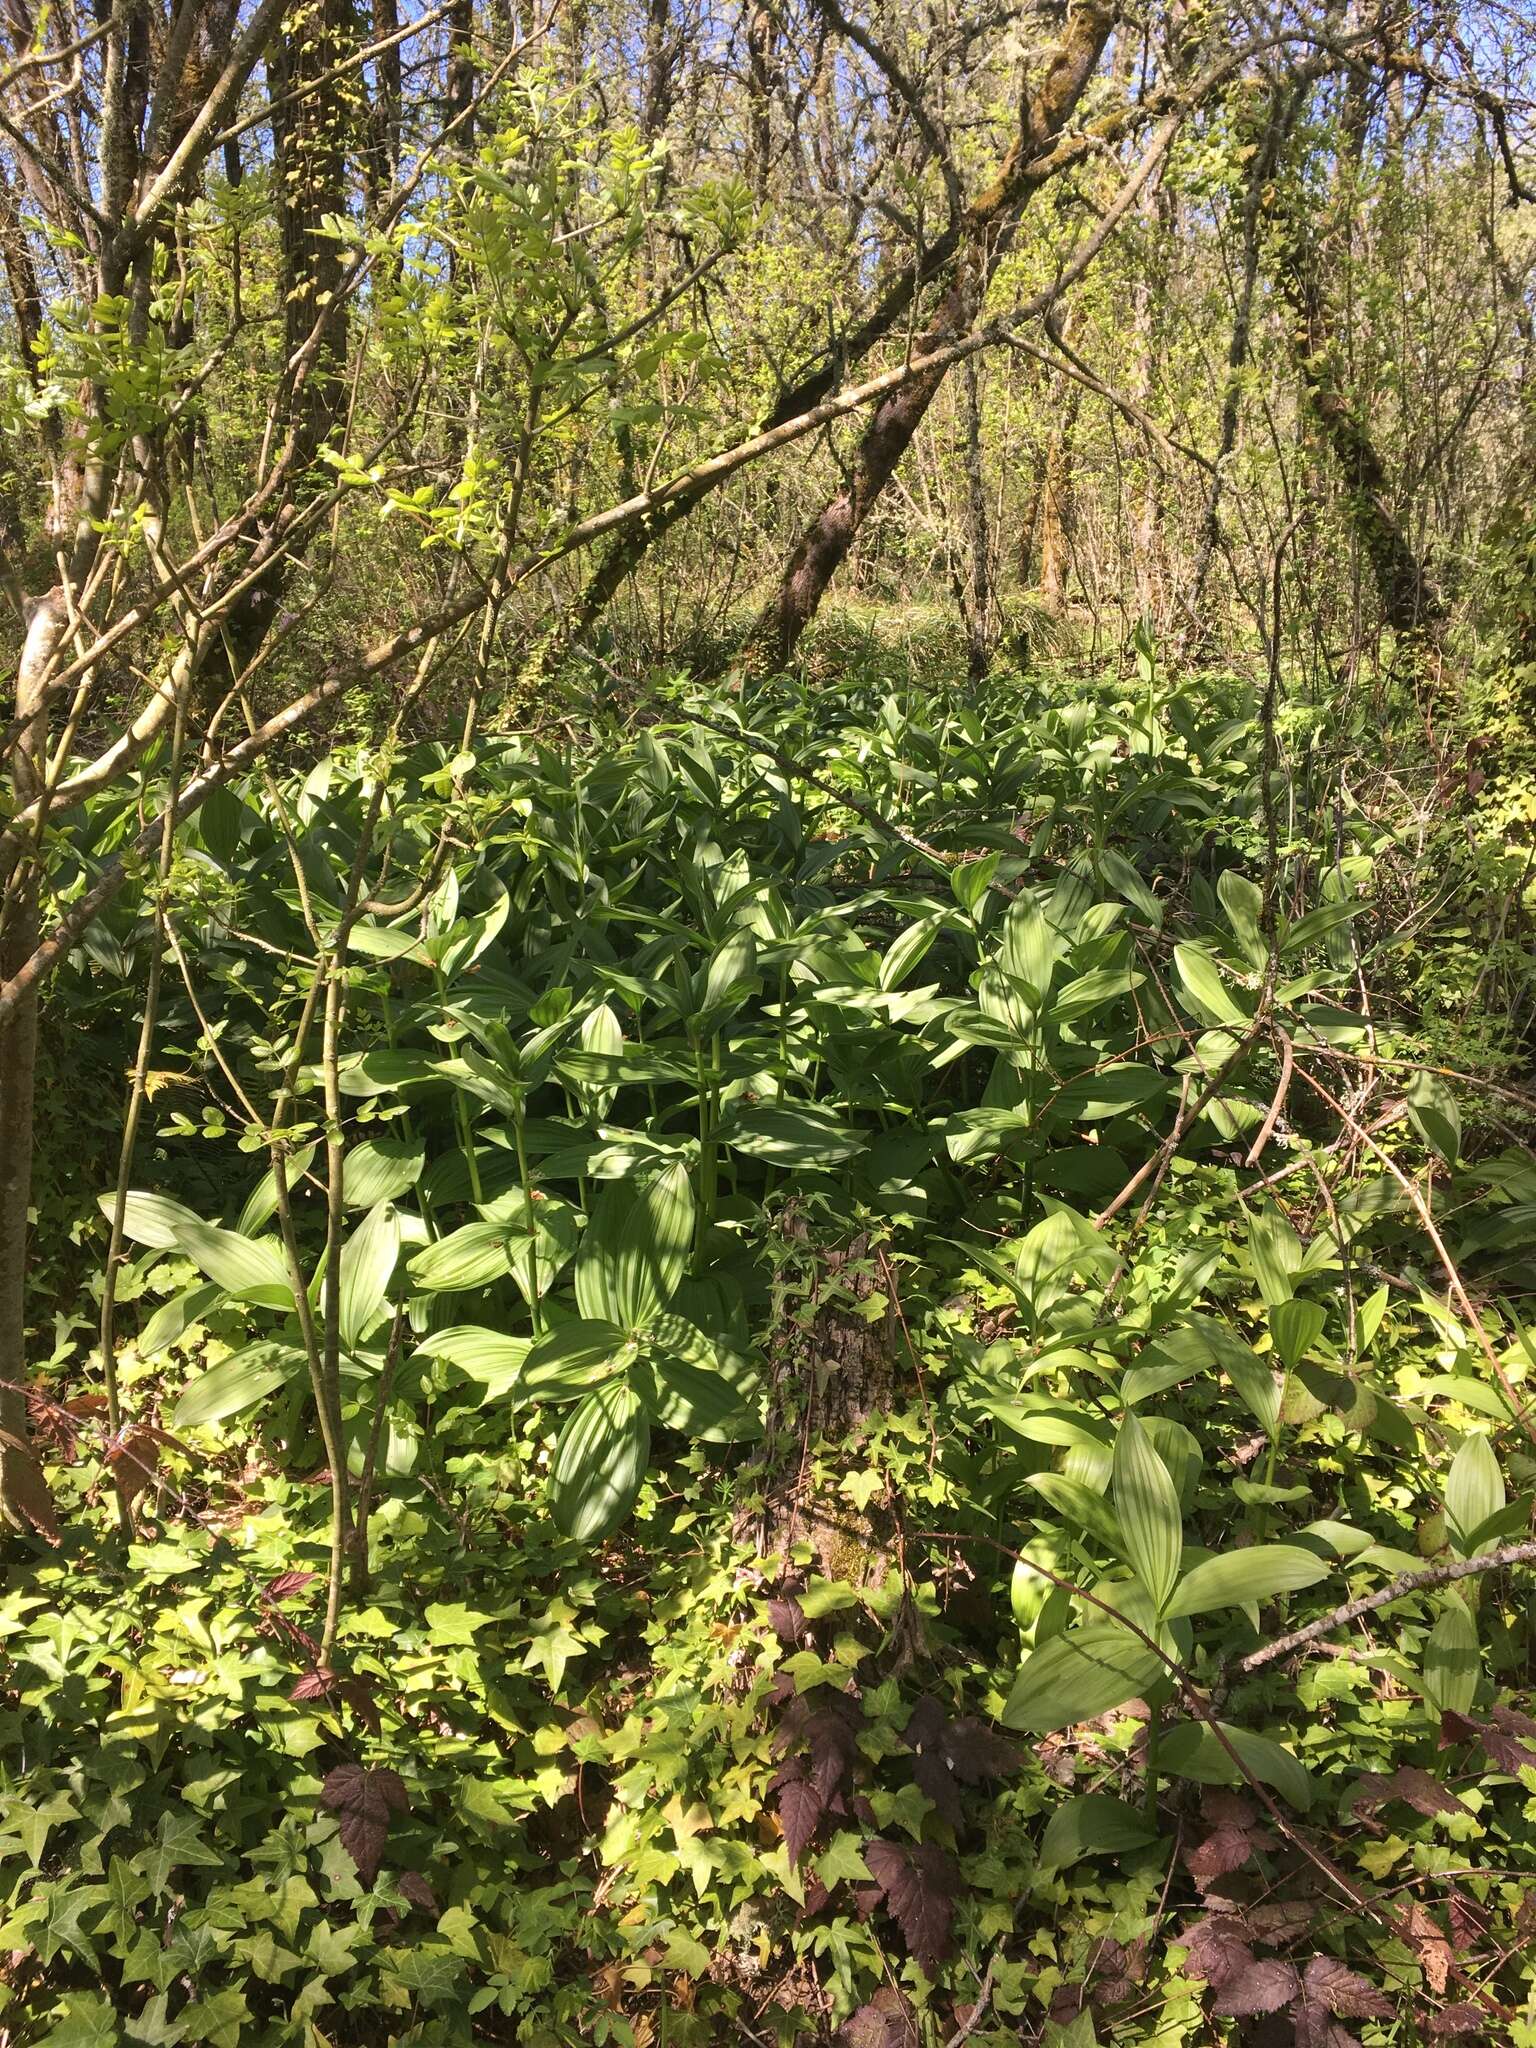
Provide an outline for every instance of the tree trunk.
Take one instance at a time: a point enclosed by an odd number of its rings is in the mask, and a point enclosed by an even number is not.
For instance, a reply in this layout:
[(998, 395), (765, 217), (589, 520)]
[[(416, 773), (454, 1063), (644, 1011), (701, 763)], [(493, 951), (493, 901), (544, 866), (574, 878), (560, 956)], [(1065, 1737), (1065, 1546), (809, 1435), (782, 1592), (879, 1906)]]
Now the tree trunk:
[[(27, 1325), (28, 1215), (30, 1205), (39, 996), (32, 989), (0, 1027), (0, 1432), (0, 1514), (13, 1524), (30, 1525), (52, 1537), (55, 1527), (47, 1486), (29, 1443), (25, 1388), (28, 1384)], [(11, 778), (18, 809), (41, 796), (47, 755), (48, 720), (41, 698), (52, 656), (68, 625), (64, 593), (58, 586), (33, 606), (17, 674), (14, 712), (28, 723), (13, 751)], [(40, 880), (32, 845), (41, 842), (43, 823), (40, 818), (34, 843), (23, 842), (8, 859), (0, 884), (0, 980), (8, 979), (32, 954), (39, 940)]]
[(976, 357), (965, 360), (965, 430), (963, 443), (966, 487), (967, 576), (964, 609), (968, 646), (968, 671), (972, 681), (979, 681), (987, 672), (992, 636), (992, 587), (989, 526), (982, 455), (980, 380)]
[(1073, 558), (1074, 511), (1073, 444), (1083, 387), (1074, 380), (1067, 382), (1061, 415), (1051, 434), (1043, 464), (1039, 496), (1039, 598), (1045, 610), (1058, 616), (1065, 608)]
[[(992, 186), (966, 209), (956, 257), (934, 316), (911, 349), (921, 357), (960, 337), (975, 321), (1025, 206), (1048, 174), (1037, 167), (1073, 113), (1098, 64), (1117, 14), (1109, 0), (1091, 0), (1072, 17), (1038, 90), (1025, 99), (1019, 135)], [(749, 641), (749, 660), (772, 669), (784, 668), (870, 512), (924, 419), (945, 373), (937, 368), (912, 379), (877, 405), (850, 466), (847, 481), (805, 530), (785, 569), (778, 590), (763, 611)]]

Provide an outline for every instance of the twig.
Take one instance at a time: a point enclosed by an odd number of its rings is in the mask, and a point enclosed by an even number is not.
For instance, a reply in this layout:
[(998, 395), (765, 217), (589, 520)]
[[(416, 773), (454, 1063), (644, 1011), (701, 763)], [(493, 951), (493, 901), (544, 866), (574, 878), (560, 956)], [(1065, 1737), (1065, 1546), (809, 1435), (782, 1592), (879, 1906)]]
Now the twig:
[(989, 1957), (985, 1971), (980, 1981), (976, 2000), (964, 2022), (946, 2042), (945, 2048), (962, 2048), (962, 2044), (973, 2034), (983, 2018), (990, 2001), (994, 1974), (999, 1952), (995, 1949)]
[(1375, 1592), (1341, 1604), (1331, 1612), (1265, 1646), (1240, 1660), (1236, 1668), (1243, 1673), (1255, 1671), (1302, 1647), (1310, 1645), (1334, 1630), (1411, 1594), (1512, 1565), (1536, 1562), (1536, 1541), (1525, 1541), (1471, 1558), (1457, 1560), (1402, 1574)]

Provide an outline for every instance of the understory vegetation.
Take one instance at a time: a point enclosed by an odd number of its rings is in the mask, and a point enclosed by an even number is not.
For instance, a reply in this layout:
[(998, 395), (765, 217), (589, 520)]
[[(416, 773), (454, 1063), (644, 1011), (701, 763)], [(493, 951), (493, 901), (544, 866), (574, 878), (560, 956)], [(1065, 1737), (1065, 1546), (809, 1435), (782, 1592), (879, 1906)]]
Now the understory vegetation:
[(1536, 85), (1528, 9), (950, 0), (443, 0), (5, 0), (0, 48), (0, 1216), (0, 2048), (1414, 2048), (1444, 2041), (1536, 2048), (1536, 495)]

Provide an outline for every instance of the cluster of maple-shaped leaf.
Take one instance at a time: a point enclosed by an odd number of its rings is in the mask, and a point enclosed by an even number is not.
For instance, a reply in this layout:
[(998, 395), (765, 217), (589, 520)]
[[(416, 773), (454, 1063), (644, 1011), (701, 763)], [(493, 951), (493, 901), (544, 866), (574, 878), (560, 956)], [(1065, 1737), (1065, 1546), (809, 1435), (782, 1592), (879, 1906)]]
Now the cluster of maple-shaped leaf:
[[(895, 1921), (912, 1956), (933, 1977), (953, 1951), (952, 1923), (961, 1884), (960, 1867), (940, 1841), (893, 1841), (878, 1834), (875, 1812), (859, 1783), (861, 1702), (857, 1689), (796, 1692), (788, 1673), (780, 1673), (774, 1690), (784, 1710), (773, 1736), (773, 1750), (782, 1760), (771, 1783), (790, 1864), (797, 1867), (827, 1820), (852, 1820), (870, 1831), (860, 1850), (873, 1884), (853, 1886), (854, 1907), (863, 1918), (882, 1903)], [(938, 1699), (924, 1695), (913, 1708), (903, 1731), (914, 1781), (943, 1825), (957, 1832), (966, 1818), (960, 1789), (1010, 1774), (1021, 1761), (1015, 1748), (975, 1715), (952, 1718)], [(795, 1645), (805, 1639), (806, 1619), (792, 1595), (770, 1602), (770, 1617), (781, 1640)], [(832, 1893), (819, 1875), (807, 1882), (804, 1910), (808, 1915), (823, 1909)]]

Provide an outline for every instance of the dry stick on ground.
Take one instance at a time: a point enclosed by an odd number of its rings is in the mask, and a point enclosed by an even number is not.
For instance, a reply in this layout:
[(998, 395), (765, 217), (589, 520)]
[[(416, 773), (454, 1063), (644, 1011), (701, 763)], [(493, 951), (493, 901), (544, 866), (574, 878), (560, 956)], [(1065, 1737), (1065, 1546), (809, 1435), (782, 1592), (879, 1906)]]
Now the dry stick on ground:
[[(1412, 1950), (1412, 1930), (1390, 1905), (1361, 1891), (1345, 1871), (1290, 1820), (1275, 1797), (1247, 1766), (1207, 1698), (1185, 1667), (1137, 1624), (1100, 1597), (983, 1532), (925, 1531), (913, 1532), (928, 1542), (958, 1544), (981, 1543), (1016, 1563), (1022, 1561), (1057, 1588), (1094, 1607), (1141, 1642), (1167, 1670), (1190, 1713), (1206, 1728), (1280, 1833), (1363, 1915), (1374, 1920)], [(1508, 2022), (1515, 2016), (1454, 1961), (1450, 1969), (1486, 2010)]]
[(1235, 1669), (1245, 1674), (1264, 1667), (1296, 1650), (1311, 1645), (1338, 1628), (1415, 1593), (1510, 1566), (1536, 1562), (1536, 1541), (1526, 1541), (1467, 1559), (1459, 1559), (1400, 1575), (1376, 1592), (1345, 1602), (1329, 1613), (1238, 1660)]
[(1477, 1310), (1466, 1291), (1459, 1272), (1421, 1192), (1387, 1152), (1319, 1080), (1298, 1062), (1295, 1072), (1331, 1108), (1358, 1141), (1363, 1143), (1378, 1159), (1408, 1197), (1447, 1277), (1450, 1292), (1474, 1333), (1515, 1420), (1532, 1443), (1536, 1445), (1536, 1425), (1499, 1360)]

